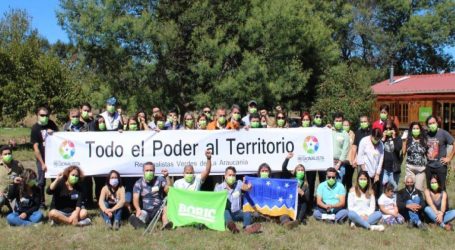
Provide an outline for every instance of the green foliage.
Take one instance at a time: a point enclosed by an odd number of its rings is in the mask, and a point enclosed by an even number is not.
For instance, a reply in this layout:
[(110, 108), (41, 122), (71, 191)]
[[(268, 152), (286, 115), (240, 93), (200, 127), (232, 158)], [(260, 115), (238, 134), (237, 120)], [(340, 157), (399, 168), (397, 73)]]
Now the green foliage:
[(321, 111), (326, 115), (326, 122), (333, 122), (332, 115), (336, 112), (343, 112), (346, 119), (356, 124), (360, 115), (366, 115), (370, 114), (373, 107), (374, 97), (370, 87), (370, 83), (379, 72), (374, 72), (364, 67), (353, 65), (341, 64), (330, 69), (318, 87), (317, 96), (316, 101), (312, 108), (312, 112)]

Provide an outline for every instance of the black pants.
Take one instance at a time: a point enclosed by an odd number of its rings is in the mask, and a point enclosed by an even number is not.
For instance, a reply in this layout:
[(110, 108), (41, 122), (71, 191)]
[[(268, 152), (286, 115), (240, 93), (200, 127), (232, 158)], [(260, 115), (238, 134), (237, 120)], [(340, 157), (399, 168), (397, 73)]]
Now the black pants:
[(428, 166), (426, 166), (426, 171), (425, 169), (426, 175), (427, 188), (428, 187), (430, 187), (431, 177), (433, 175), (437, 175), (441, 184), (442, 191), (443, 190), (447, 189), (446, 188), (447, 166), (443, 166), (438, 168), (432, 168)]
[[(346, 172), (345, 176), (342, 181), (346, 188), (347, 193), (349, 193), (349, 191), (353, 185), (352, 183), (353, 181), (353, 175), (355, 171), (355, 170), (352, 165), (348, 164), (346, 164), (345, 167)], [(346, 196), (347, 198), (347, 195)]]
[[(321, 183), (325, 181), (326, 179), (326, 172), (324, 171), (309, 171), (307, 172), (306, 172), (309, 191), (309, 199), (308, 206), (310, 209), (311, 210), (314, 206), (314, 194), (315, 188), (316, 174), (318, 174), (319, 178), (319, 183)], [(309, 211), (307, 212), (312, 212), (310, 211)]]

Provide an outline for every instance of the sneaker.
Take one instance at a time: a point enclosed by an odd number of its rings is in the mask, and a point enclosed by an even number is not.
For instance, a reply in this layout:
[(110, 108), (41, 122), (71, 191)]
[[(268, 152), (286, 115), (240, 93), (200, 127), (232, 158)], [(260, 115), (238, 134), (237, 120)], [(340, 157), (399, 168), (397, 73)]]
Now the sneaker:
[(284, 223), (283, 224), (283, 225), (285, 228), (290, 230), (298, 226), (299, 222), (295, 220), (293, 221), (288, 221)]
[(49, 224), (51, 227), (55, 227), (56, 225), (55, 221), (51, 219), (49, 219)]
[(447, 224), (445, 224), (444, 229), (447, 231), (453, 231), (453, 228), (451, 224), (449, 223)]
[(173, 223), (170, 221), (169, 221), (164, 225), (162, 226), (161, 230), (171, 230), (173, 227)]
[(130, 224), (135, 228), (133, 229), (144, 228), (145, 228), (145, 223), (138, 218), (134, 215), (131, 215), (128, 220)]
[(357, 228), (356, 227), (355, 223), (353, 222), (350, 223), (350, 228), (353, 229)]
[[(239, 230), (236, 225), (233, 221), (229, 221), (231, 222), (228, 222), (227, 226), (229, 230), (230, 231), (234, 234), (239, 233)], [(246, 228), (245, 229), (246, 231)]]
[(107, 228), (111, 230), (112, 229), (112, 225), (111, 221), (107, 220), (105, 221)]
[(422, 222), (418, 224), (417, 227), (422, 230), (424, 231), (428, 230), (424, 223), (423, 224)]
[(301, 222), (302, 225), (307, 225), (306, 219), (303, 219)]
[(120, 222), (117, 220), (115, 220), (113, 224), (113, 230), (118, 231), (120, 226)]
[(91, 221), (90, 218), (86, 218), (82, 220), (80, 220), (77, 224), (77, 226), (83, 227), (86, 226), (91, 225)]
[(383, 232), (385, 229), (386, 228), (382, 225), (371, 225), (370, 228), (371, 231), (378, 231)]
[(261, 228), (261, 224), (257, 223), (255, 223), (250, 225), (249, 225), (244, 228), (244, 232), (247, 234), (252, 234), (257, 233), (259, 232)]

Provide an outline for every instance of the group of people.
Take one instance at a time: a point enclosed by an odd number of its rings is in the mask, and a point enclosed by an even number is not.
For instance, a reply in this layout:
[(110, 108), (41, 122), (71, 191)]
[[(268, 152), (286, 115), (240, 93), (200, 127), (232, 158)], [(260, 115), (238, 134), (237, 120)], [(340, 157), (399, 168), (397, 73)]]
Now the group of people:
[[(127, 119), (118, 108), (116, 99), (112, 97), (106, 101), (105, 111), (93, 117), (91, 105), (86, 103), (69, 111), (68, 122), (63, 125), (63, 131), (81, 132), (88, 131), (117, 131), (195, 129), (238, 129), (312, 127), (331, 129), (333, 137), (333, 165), (327, 167), (327, 171), (306, 171), (302, 163), (288, 171), (288, 162), (293, 156), (292, 151), (286, 155), (281, 172), (273, 173), (270, 166), (265, 162), (258, 167), (257, 178), (295, 178), (298, 182), (298, 209), (296, 220), (284, 215), (275, 220), (287, 228), (293, 228), (300, 224), (306, 224), (307, 215), (311, 214), (317, 220), (339, 223), (349, 220), (352, 227), (358, 226), (371, 230), (384, 231), (384, 225), (402, 224), (407, 221), (410, 227), (426, 228), (424, 221), (430, 221), (447, 230), (452, 230), (451, 222), (455, 217), (455, 210), (449, 210), (446, 188), (447, 168), (455, 153), (455, 147), (448, 153), (447, 147), (455, 144), (453, 137), (439, 126), (436, 117), (430, 115), (423, 126), (418, 122), (412, 122), (406, 134), (401, 135), (396, 122), (389, 115), (389, 106), (381, 105), (379, 112), (379, 119), (371, 124), (367, 115), (359, 116), (359, 129), (351, 130), (351, 121), (344, 119), (343, 113), (335, 113), (329, 123), (321, 112), (310, 113), (303, 112), (300, 123), (291, 122), (279, 106), (275, 111), (273, 120), (266, 110), (258, 110), (258, 105), (254, 100), (247, 102), (247, 114), (242, 118), (240, 106), (234, 105), (228, 110), (222, 107), (218, 108), (213, 116), (210, 107), (204, 107), (200, 113), (184, 113), (182, 124), (177, 110), (172, 110), (165, 116), (157, 106), (152, 109), (152, 119), (148, 120), (146, 111), (140, 111)], [(31, 138), (38, 172), (25, 168), (12, 157), (12, 147), (6, 146), (1, 147), (0, 178), (0, 206), (7, 205), (12, 211), (7, 217), (9, 225), (29, 225), (42, 221), (43, 213), (39, 210), (45, 208), (44, 191), (53, 196), (48, 217), (52, 222), (83, 226), (92, 224), (86, 210), (96, 198), (102, 217), (110, 229), (118, 230), (126, 213), (130, 214), (128, 221), (135, 228), (145, 227), (162, 208), (163, 229), (173, 228), (172, 222), (168, 220), (163, 202), (169, 187), (197, 191), (203, 188), (218, 191), (227, 190), (228, 196), (225, 218), (227, 228), (234, 233), (240, 232), (234, 221), (243, 221), (243, 232), (254, 233), (260, 230), (261, 224), (253, 222), (267, 216), (242, 211), (242, 195), (252, 189), (251, 183), (243, 182), (233, 166), (226, 168), (224, 178), (219, 178), (219, 184), (209, 186), (216, 177), (210, 177), (212, 153), (206, 150), (207, 163), (204, 171), (196, 175), (193, 165), (184, 166), (181, 178), (173, 182), (166, 169), (162, 169), (160, 175), (155, 174), (155, 164), (151, 161), (143, 164), (143, 176), (139, 178), (123, 177), (115, 170), (110, 171), (106, 177), (84, 177), (81, 169), (76, 166), (68, 167), (45, 188), (46, 182), (44, 175), (47, 169), (44, 152), (46, 137), (59, 130), (55, 122), (49, 119), (50, 114), (48, 108), (40, 107), (37, 111), (37, 123), (32, 127)], [(402, 161), (406, 164), (405, 188), (398, 190)], [(316, 175), (320, 181), (316, 188)], [(95, 185), (95, 199), (93, 197), (93, 185)], [(354, 172), (358, 176), (353, 183)]]

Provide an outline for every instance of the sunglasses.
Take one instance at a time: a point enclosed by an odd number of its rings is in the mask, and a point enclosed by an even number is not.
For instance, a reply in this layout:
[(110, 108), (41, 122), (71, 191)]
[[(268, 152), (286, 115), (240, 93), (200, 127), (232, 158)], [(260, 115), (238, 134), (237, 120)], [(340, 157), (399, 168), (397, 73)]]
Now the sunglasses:
[(321, 118), (321, 116), (317, 115), (316, 114), (315, 118)]
[(336, 176), (327, 176), (327, 179), (336, 179)]
[(39, 114), (40, 117), (47, 117), (49, 115), (47, 114)]

